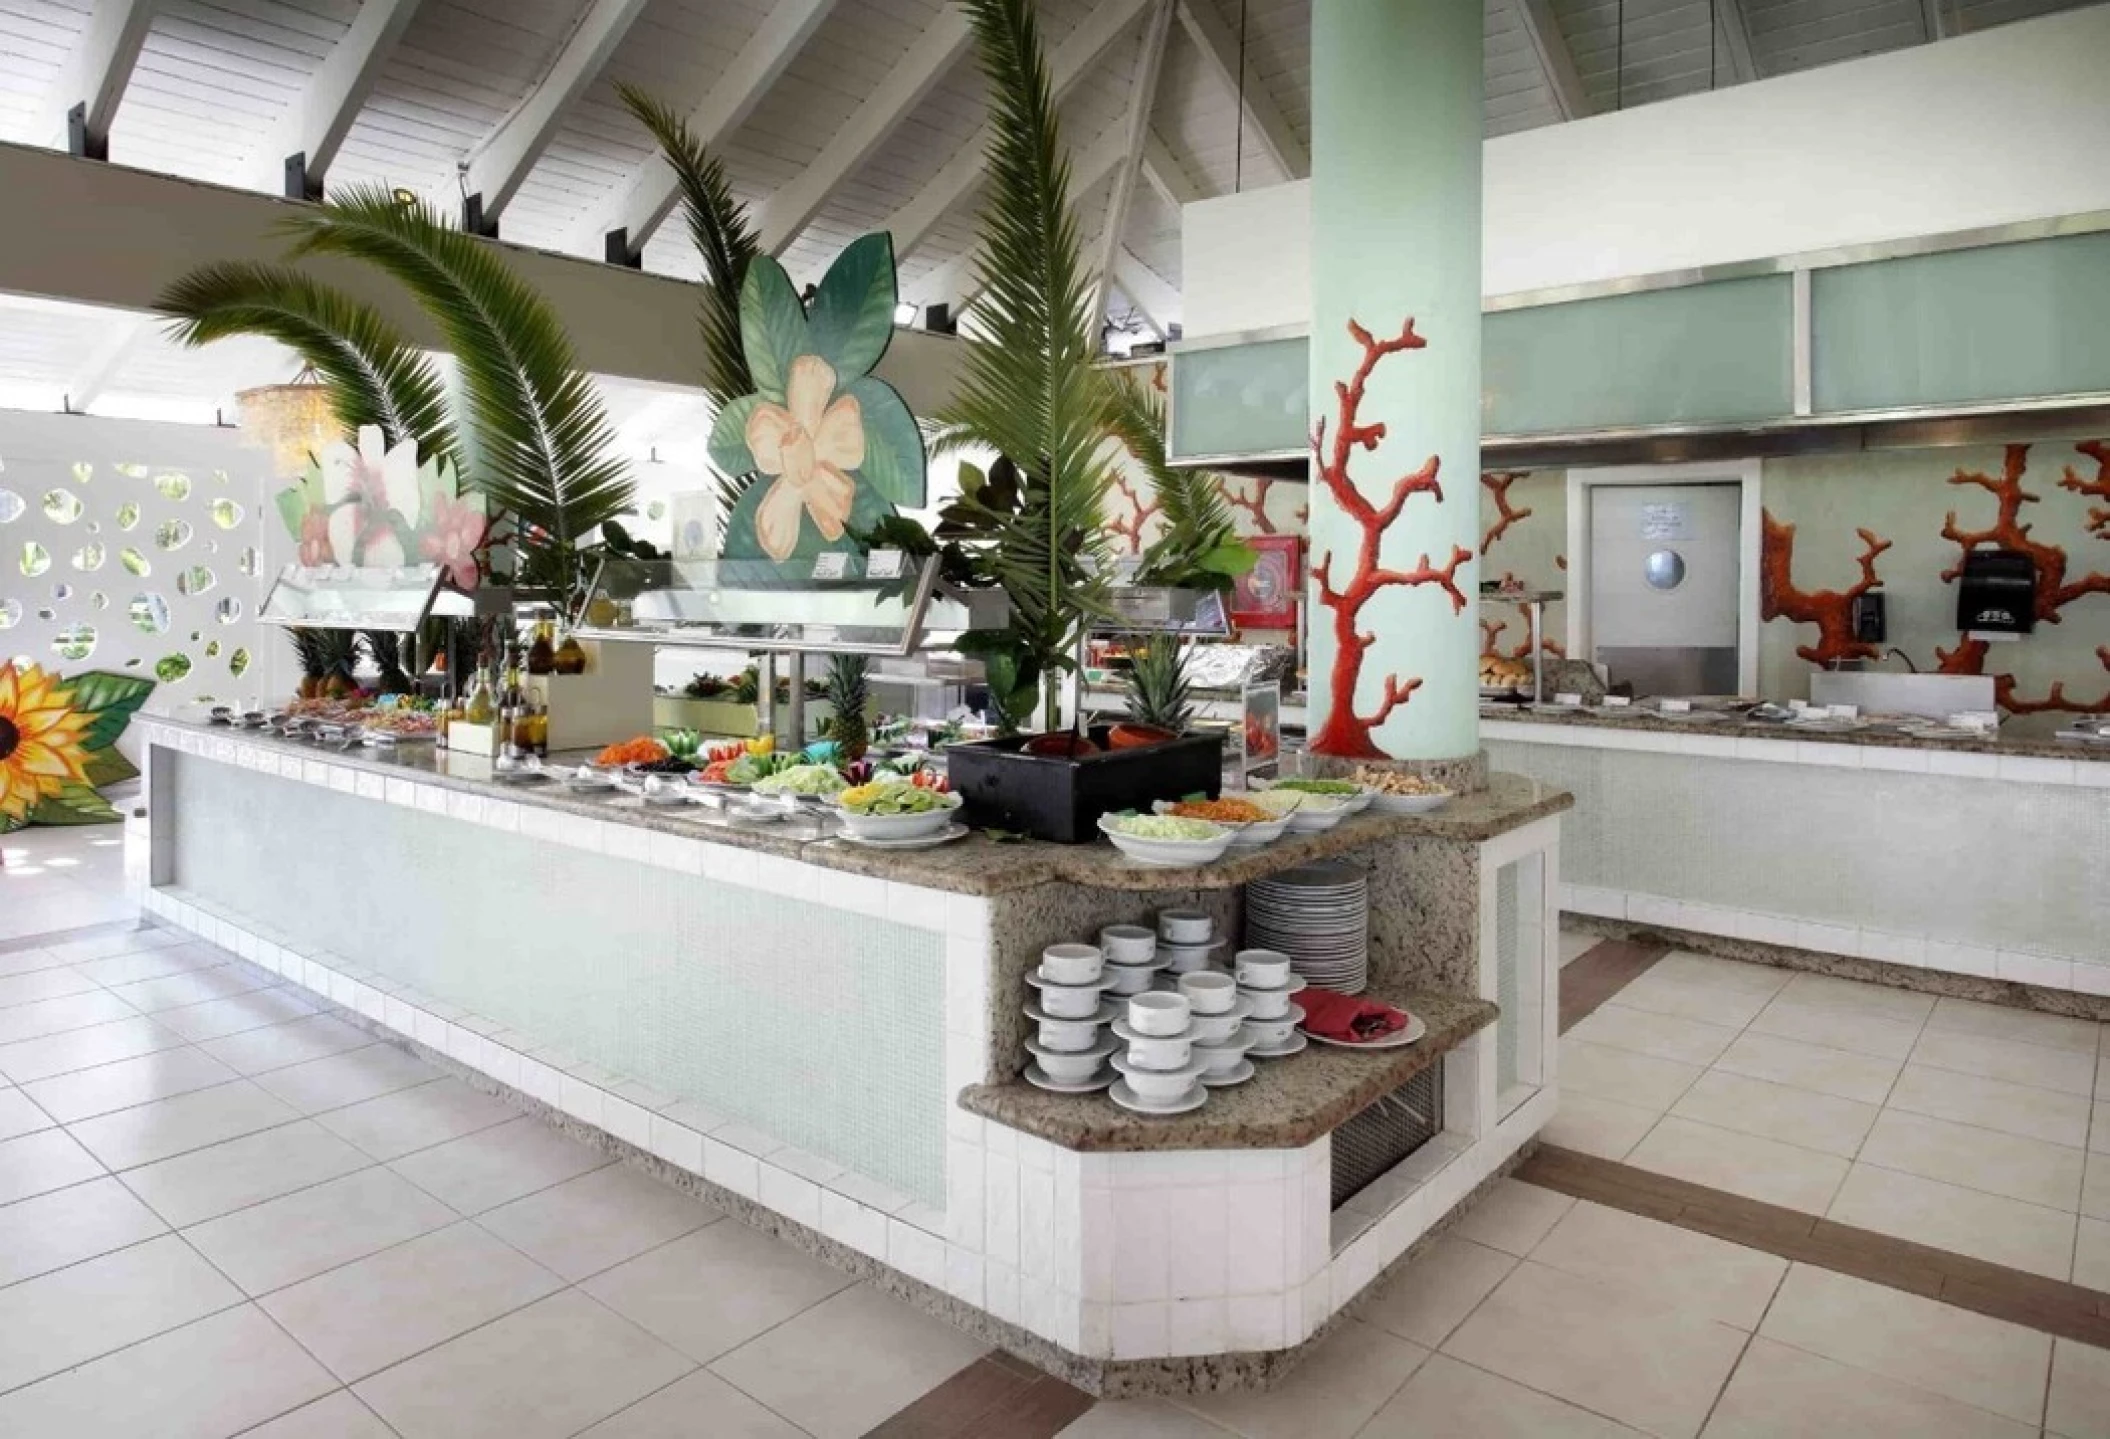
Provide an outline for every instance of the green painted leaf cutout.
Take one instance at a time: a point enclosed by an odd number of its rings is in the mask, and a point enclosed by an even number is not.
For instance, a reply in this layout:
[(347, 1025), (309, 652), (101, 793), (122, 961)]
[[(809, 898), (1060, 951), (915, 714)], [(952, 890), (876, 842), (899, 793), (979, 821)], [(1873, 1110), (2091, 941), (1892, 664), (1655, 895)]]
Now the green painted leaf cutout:
[(839, 386), (845, 386), (850, 379), (871, 373), (891, 342), (896, 294), (896, 275), (890, 234), (880, 232), (860, 237), (839, 254), (818, 286), (808, 314), (810, 352), (820, 355), (836, 370)]
[(760, 395), (778, 404), (784, 404), (791, 363), (801, 354), (809, 352), (808, 323), (799, 296), (783, 266), (765, 255), (752, 263), (741, 288), (740, 315), (743, 350)]
[(712, 462), (728, 475), (740, 475), (754, 472), (756, 464), (745, 437), (748, 418), (763, 401), (760, 395), (747, 395), (734, 400), (719, 412), (714, 422), (708, 446)]
[(113, 746), (87, 752), (84, 767), (88, 784), (98, 789), (138, 777), (141, 771), (120, 751)]
[(140, 706), (155, 687), (154, 682), (103, 671), (91, 671), (65, 680), (75, 710), (93, 716), (82, 737), (83, 748), (93, 750), (114, 744)]
[(883, 381), (867, 375), (842, 388), (859, 401), (866, 440), (865, 459), (858, 472), (866, 484), (897, 506), (919, 508), (926, 500), (926, 455), (921, 431), (900, 395)]
[(28, 821), (33, 825), (52, 826), (108, 823), (120, 821), (123, 817), (111, 804), (86, 783), (67, 783), (55, 793), (45, 798), (30, 811)]

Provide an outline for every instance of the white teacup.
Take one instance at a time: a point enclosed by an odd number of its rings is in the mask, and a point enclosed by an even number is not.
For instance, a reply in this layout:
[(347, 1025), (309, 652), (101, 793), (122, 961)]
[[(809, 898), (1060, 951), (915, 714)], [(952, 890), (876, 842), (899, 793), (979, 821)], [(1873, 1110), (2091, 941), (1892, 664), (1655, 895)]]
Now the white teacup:
[(1192, 1017), (1189, 1034), (1195, 1045), (1212, 1045), (1224, 1043), (1238, 1033), (1241, 1027), (1241, 1019), (1236, 1011), (1226, 1013), (1206, 1015), (1197, 1014)]
[(1176, 975), (1197, 971), (1206, 967), (1215, 948), (1207, 945), (1192, 946), (1169, 943), (1159, 945), (1157, 957), (1170, 972)]
[(1126, 997), (1150, 990), (1158, 970), (1155, 964), (1129, 965), (1109, 962), (1102, 975), (1109, 983), (1111, 993), (1117, 996)]
[(1040, 1022), (1038, 1032), (1039, 1043), (1048, 1050), (1072, 1053), (1089, 1051), (1097, 1044), (1102, 1030), (1095, 1019), (1072, 1020), (1048, 1019)]
[(1233, 977), (1220, 971), (1202, 970), (1179, 974), (1177, 992), (1186, 998), (1194, 1015), (1220, 1015), (1229, 1012), (1235, 1005), (1237, 989)]
[(1291, 971), (1291, 961), (1288, 955), (1275, 951), (1252, 949), (1239, 951), (1234, 958), (1234, 968), (1238, 985), (1249, 990), (1268, 990), (1280, 988), (1288, 982)]
[(1157, 935), (1151, 930), (1140, 925), (1117, 924), (1103, 927), (1099, 934), (1100, 945), (1108, 962), (1120, 964), (1133, 964), (1147, 962), (1155, 957)]
[(1158, 912), (1159, 935), (1166, 941), (1177, 944), (1208, 944), (1213, 936), (1214, 922), (1207, 913), (1196, 910), (1170, 909)]
[(1189, 1002), (1183, 995), (1152, 990), (1128, 998), (1127, 1015), (1128, 1024), (1139, 1036), (1166, 1037), (1183, 1035), (1188, 1028), (1191, 1010)]
[(1039, 988), (1040, 1008), (1048, 1016), (1059, 1019), (1090, 1019), (1096, 1015), (1100, 1002), (1100, 988), (1095, 984), (1072, 986), (1049, 984)]
[(1186, 1033), (1175, 1037), (1147, 1037), (1139, 1035), (1127, 1042), (1126, 1056), (1130, 1064), (1143, 1069), (1161, 1072), (1184, 1069), (1192, 1060), (1192, 1040)]
[(1041, 977), (1054, 984), (1067, 985), (1082, 985), (1095, 983), (1100, 979), (1104, 956), (1098, 947), (1085, 944), (1066, 943), (1051, 945), (1044, 949), (1040, 971)]
[(1266, 991), (1241, 987), (1239, 993), (1247, 999), (1251, 1007), (1251, 1017), (1262, 1021), (1283, 1018), (1288, 1015), (1292, 997), (1286, 986)]

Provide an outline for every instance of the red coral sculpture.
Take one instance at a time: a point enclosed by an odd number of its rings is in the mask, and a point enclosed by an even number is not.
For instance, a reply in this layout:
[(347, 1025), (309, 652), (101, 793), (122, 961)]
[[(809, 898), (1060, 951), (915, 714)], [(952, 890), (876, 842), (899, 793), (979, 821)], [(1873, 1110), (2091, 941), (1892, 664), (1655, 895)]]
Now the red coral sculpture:
[(1143, 547), (1143, 533), (1149, 521), (1159, 513), (1163, 503), (1154, 496), (1147, 503), (1125, 476), (1115, 475), (1112, 486), (1126, 501), (1126, 512), (1109, 517), (1106, 526), (1108, 531), (1123, 538), (1130, 553), (1139, 553)]
[(1480, 555), (1484, 559), (1495, 543), (1501, 539), (1512, 526), (1533, 515), (1535, 511), (1530, 507), (1515, 510), (1510, 503), (1509, 492), (1514, 483), (1528, 475), (1528, 471), (1483, 472), (1479, 482), (1493, 495), (1498, 514), (1496, 522), (1487, 529), (1481, 541)]
[(1804, 591), (1794, 585), (1792, 574), (1796, 526), (1778, 520), (1768, 510), (1762, 512), (1761, 617), (1768, 621), (1781, 617), (1797, 623), (1814, 623), (1820, 628), (1816, 644), (1797, 646), (1797, 655), (1814, 664), (1824, 665), (1843, 660), (1880, 658), (1880, 648), (1854, 638), (1852, 620), (1853, 601), (1882, 585), (1873, 562), (1893, 544), (1866, 529), (1856, 530), (1865, 547), (1859, 559), (1861, 578), (1847, 590)]
[(1365, 657), (1376, 636), (1357, 627), (1362, 608), (1378, 591), (1390, 587), (1440, 586), (1452, 599), (1455, 614), (1464, 612), (1467, 600), (1457, 581), (1458, 569), (1473, 560), (1473, 552), (1456, 545), (1447, 564), (1437, 567), (1424, 552), (1411, 570), (1388, 569), (1380, 560), (1381, 539), (1414, 494), (1431, 494), (1439, 504), (1444, 498), (1439, 479), (1440, 457), (1432, 455), (1416, 470), (1398, 477), (1386, 502), (1378, 507), (1362, 494), (1348, 471), (1354, 450), (1373, 451), (1388, 433), (1385, 423), (1360, 423), (1358, 416), (1370, 375), (1385, 356), (1427, 347), (1410, 316), (1397, 337), (1380, 341), (1352, 319), (1346, 327), (1364, 354), (1349, 381), (1335, 383), (1340, 417), (1329, 442), (1325, 417), (1316, 422), (1311, 439), (1319, 474), (1340, 510), (1362, 530), (1353, 570), (1343, 585), (1334, 583), (1332, 550), (1326, 551), (1312, 570), (1320, 604), (1332, 611), (1335, 648), (1328, 682), (1330, 700), (1326, 721), (1312, 741), (1312, 751), (1339, 758), (1382, 759), (1371, 734), (1424, 683), (1420, 677), (1385, 676), (1378, 708), (1366, 715), (1356, 712), (1356, 697)]
[[(1219, 488), (1226, 504), (1244, 510), (1251, 516), (1252, 534), (1267, 535), (1278, 533), (1278, 527), (1267, 512), (1267, 502), (1274, 485), (1283, 482), (1272, 478), (1254, 478), (1254, 488), (1250, 495), (1232, 487), (1228, 479), (1219, 480)], [(1297, 522), (1308, 522), (1310, 506), (1306, 505), (1294, 512)]]
[[(1997, 499), (1995, 523), (1985, 530), (1964, 531), (1954, 510), (1947, 513), (1941, 534), (1968, 554), (1983, 545), (2029, 554), (2038, 573), (2035, 618), (2041, 624), (2061, 623), (2061, 609), (2089, 595), (2110, 595), (2110, 572), (2088, 573), (2069, 579), (2066, 550), (2034, 540), (2031, 525), (2021, 519), (2023, 505), (2040, 503), (2040, 497), (2022, 488), (2030, 446), (2018, 444), (2006, 446), (2000, 477), (1960, 469), (1947, 481), (1952, 485), (1982, 488)], [(2054, 682), (2041, 700), (2021, 696), (2013, 674), (1994, 674), (1996, 703), (2013, 715), (2045, 712), (2110, 713), (2110, 692), (2093, 701), (2069, 700), (2062, 681)], [(2098, 462), (2097, 478), (2085, 481), (2068, 466), (2059, 484), (2077, 493), (2110, 497), (2110, 440), (2077, 443), (2076, 450)], [(1991, 647), (1987, 641), (1964, 637), (1953, 650), (1935, 649), (1939, 673), (1983, 675)], [(2110, 539), (2110, 510), (2090, 510), (2088, 530)], [(1941, 575), (1945, 582), (1957, 579), (1962, 573), (1962, 560)], [(2106, 670), (2110, 670), (2110, 646), (2096, 651)]]

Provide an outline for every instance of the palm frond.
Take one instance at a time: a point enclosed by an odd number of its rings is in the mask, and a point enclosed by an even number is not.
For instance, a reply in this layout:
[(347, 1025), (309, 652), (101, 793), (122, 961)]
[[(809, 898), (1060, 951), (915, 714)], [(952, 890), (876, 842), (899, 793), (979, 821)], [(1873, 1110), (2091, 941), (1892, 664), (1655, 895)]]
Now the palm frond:
[(604, 522), (632, 508), (635, 487), (614, 448), (615, 437), (592, 381), (579, 368), (568, 336), (544, 300), (512, 272), (493, 247), (440, 221), (422, 206), (402, 204), (384, 187), (355, 187), (325, 205), (304, 210), (285, 223), (298, 238), (295, 256), (327, 252), (371, 263), (405, 286), (437, 324), (457, 364), (477, 445), (470, 483), (546, 537), (547, 546), (568, 554)]
[(366, 425), (379, 425), (391, 446), (413, 439), (422, 458), (452, 458), (454, 447), (443, 382), (435, 366), (372, 307), (293, 269), (276, 265), (230, 262), (205, 265), (186, 274), (155, 300), (156, 309), (172, 317), (171, 334), (181, 344), (195, 348), (236, 334), (273, 338), (297, 354), (326, 380), (333, 415), (349, 434)]
[(1106, 428), (1144, 472), (1159, 503), (1163, 526), (1158, 539), (1144, 552), (1138, 574), (1139, 583), (1228, 586), (1228, 574), (1215, 557), (1242, 548), (1217, 476), (1205, 470), (1173, 467), (1167, 461), (1166, 412), (1161, 393), (1124, 370), (1100, 371), (1104, 385)]

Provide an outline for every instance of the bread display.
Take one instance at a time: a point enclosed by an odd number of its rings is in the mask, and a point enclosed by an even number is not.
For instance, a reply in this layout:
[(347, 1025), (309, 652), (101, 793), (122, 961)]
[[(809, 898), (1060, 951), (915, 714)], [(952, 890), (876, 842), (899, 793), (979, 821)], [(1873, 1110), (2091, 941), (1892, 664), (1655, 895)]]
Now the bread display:
[(1531, 668), (1521, 660), (1497, 656), (1483, 656), (1480, 661), (1479, 684), (1482, 689), (1496, 690), (1513, 689), (1529, 684), (1531, 679)]

